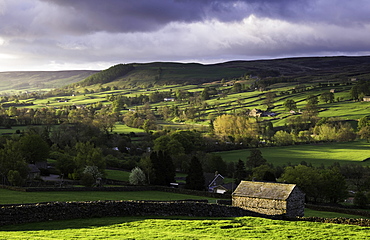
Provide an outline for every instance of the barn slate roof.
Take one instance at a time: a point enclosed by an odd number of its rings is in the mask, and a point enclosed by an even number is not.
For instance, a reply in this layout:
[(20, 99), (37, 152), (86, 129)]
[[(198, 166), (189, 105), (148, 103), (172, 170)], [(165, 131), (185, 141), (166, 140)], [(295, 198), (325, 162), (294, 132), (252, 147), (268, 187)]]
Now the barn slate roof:
[(283, 200), (287, 200), (296, 186), (295, 184), (274, 183), (268, 182), (241, 181), (241, 182), (235, 190), (232, 195), (235, 196), (246, 197), (257, 198), (268, 199)]

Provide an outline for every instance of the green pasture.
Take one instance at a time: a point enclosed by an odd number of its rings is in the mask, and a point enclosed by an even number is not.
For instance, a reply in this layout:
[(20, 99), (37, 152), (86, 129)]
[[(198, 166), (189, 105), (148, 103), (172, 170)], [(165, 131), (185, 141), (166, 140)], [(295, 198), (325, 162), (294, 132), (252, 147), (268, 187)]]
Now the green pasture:
[(55, 221), (7, 226), (0, 227), (1, 235), (1, 239), (115, 239), (221, 239), (305, 239), (368, 239), (370, 235), (367, 227), (298, 221), (282, 221), (250, 217), (228, 218), (207, 218), (185, 217), (111, 217), (105, 218), (80, 219), (63, 221)]
[(19, 132), (26, 131), (28, 127), (26, 126), (14, 126), (11, 128), (0, 128), (0, 135), (2, 135), (15, 134), (17, 130), (21, 131)]
[[(106, 169), (105, 172), (107, 175), (106, 177), (110, 179), (115, 180), (129, 182), (129, 177), (130, 173), (129, 171), (115, 170)], [(176, 177), (185, 177), (188, 175), (185, 173), (176, 173)], [(229, 183), (233, 182), (233, 179), (231, 178), (225, 178), (224, 181), (224, 183)], [(177, 182), (184, 182), (185, 184), (185, 181), (181, 181), (177, 180)]]
[[(335, 162), (339, 162), (340, 164), (357, 163), (365, 165), (370, 165), (370, 162), (361, 162), (365, 159), (370, 157), (370, 144), (363, 141), (354, 141), (356, 142), (336, 143), (331, 143), (296, 145), (291, 146), (273, 147), (259, 148), (264, 158), (275, 166), (281, 166), (290, 164), (298, 164), (304, 161), (318, 167), (322, 164), (326, 166), (332, 165)], [(250, 150), (246, 149), (241, 150), (220, 152), (216, 152), (215, 154), (219, 155), (227, 162), (236, 162), (240, 159), (245, 161), (250, 154)]]
[(358, 218), (367, 218), (362, 216), (357, 215), (347, 214), (334, 212), (320, 211), (314, 210), (307, 208), (305, 208), (304, 212), (304, 216), (307, 217), (314, 217), (331, 218)]
[(123, 133), (127, 134), (131, 132), (137, 133), (141, 133), (146, 132), (142, 129), (137, 128), (133, 128), (121, 123), (116, 123), (114, 128), (113, 131), (113, 132), (118, 133)]
[(109, 179), (120, 181), (123, 181), (128, 182), (129, 180), (130, 171), (129, 173), (128, 171), (114, 170), (106, 169), (105, 172), (107, 176), (105, 176)]
[(52, 191), (40, 192), (25, 192), (15, 191), (4, 189), (0, 189), (0, 204), (20, 204), (27, 203), (50, 202), (58, 201), (62, 202), (73, 201), (87, 201), (110, 200), (145, 200), (168, 201), (174, 200), (195, 199), (207, 199), (211, 202), (215, 202), (216, 199), (197, 196), (174, 193), (163, 192), (155, 191), (141, 191), (129, 192), (117, 191), (113, 192), (107, 191), (108, 192), (98, 191), (66, 191), (56, 192)]
[(370, 102), (359, 102), (347, 101), (345, 102), (339, 102), (328, 104), (323, 105), (323, 106), (326, 110), (319, 112), (319, 117), (331, 117), (333, 116), (338, 117), (344, 120), (349, 120), (353, 119), (357, 120), (361, 118), (362, 117), (369, 115), (370, 111)]

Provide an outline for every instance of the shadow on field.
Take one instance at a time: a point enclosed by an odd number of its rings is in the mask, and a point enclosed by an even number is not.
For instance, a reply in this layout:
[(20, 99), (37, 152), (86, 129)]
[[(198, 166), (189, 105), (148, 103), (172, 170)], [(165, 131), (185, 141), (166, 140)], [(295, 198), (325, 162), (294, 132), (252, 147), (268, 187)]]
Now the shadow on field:
[(77, 219), (57, 221), (42, 222), (21, 224), (4, 226), (0, 226), (0, 233), (3, 231), (31, 231), (54, 230), (75, 229), (92, 228), (101, 227), (127, 223), (139, 221), (143, 221), (149, 219), (154, 219), (177, 220), (220, 220), (233, 219), (232, 217), (228, 218), (226, 217), (216, 217), (212, 218), (208, 217), (197, 217), (175, 216), (170, 216), (166, 217), (160, 216), (144, 216), (140, 217), (111, 217), (99, 218), (81, 219)]

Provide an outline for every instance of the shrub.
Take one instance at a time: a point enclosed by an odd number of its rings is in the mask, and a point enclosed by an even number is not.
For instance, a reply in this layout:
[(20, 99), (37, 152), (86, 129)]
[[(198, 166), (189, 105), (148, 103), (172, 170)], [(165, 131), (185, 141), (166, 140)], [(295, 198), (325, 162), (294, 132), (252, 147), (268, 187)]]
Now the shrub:
[(129, 176), (129, 182), (134, 185), (141, 185), (145, 184), (146, 178), (144, 173), (139, 167), (135, 167), (131, 172)]
[(353, 203), (357, 206), (361, 208), (366, 208), (366, 206), (368, 203), (369, 202), (367, 197), (364, 192), (357, 192), (354, 197), (354, 199)]

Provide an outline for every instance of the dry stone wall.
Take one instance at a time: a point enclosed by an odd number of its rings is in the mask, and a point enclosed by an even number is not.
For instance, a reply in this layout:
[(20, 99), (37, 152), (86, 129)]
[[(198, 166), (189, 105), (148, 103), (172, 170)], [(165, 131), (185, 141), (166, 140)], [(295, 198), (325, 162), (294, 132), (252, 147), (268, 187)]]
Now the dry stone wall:
[(198, 202), (188, 202), (186, 201), (172, 202), (138, 201), (94, 201), (90, 202), (60, 202), (44, 203), (21, 205), (2, 206), (0, 209), (0, 225), (16, 224), (20, 223), (39, 222), (54, 220), (61, 220), (100, 217), (123, 216), (184, 216), (207, 217), (227, 217), (250, 216), (255, 216), (264, 217), (261, 214), (255, 213), (236, 207)]

